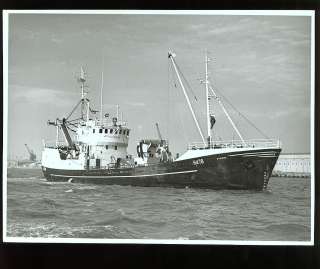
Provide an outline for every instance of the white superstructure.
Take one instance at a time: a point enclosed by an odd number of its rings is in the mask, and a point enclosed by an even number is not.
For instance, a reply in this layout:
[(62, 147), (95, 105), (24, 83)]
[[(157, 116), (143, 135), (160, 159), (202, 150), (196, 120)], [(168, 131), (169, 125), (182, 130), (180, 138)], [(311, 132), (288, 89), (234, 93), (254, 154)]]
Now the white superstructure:
[[(127, 152), (130, 130), (126, 126), (126, 122), (118, 120), (119, 108), (117, 110), (117, 117), (109, 118), (108, 112), (103, 119), (100, 112), (100, 120), (95, 115), (98, 111), (92, 109), (84, 91), (85, 73), (81, 67), (80, 79), (81, 85), (81, 100), (67, 117), (53, 122), (48, 121), (48, 125), (55, 125), (57, 134), (55, 143), (45, 143), (44, 149), (42, 153), (42, 166), (55, 169), (82, 170), (89, 168), (96, 168), (107, 167), (111, 165), (115, 166), (126, 161), (131, 166), (132, 159)], [(68, 120), (76, 109), (81, 104), (81, 118), (74, 120)], [(65, 142), (60, 141), (60, 136), (61, 130), (64, 134)], [(70, 131), (74, 133), (71, 137)]]

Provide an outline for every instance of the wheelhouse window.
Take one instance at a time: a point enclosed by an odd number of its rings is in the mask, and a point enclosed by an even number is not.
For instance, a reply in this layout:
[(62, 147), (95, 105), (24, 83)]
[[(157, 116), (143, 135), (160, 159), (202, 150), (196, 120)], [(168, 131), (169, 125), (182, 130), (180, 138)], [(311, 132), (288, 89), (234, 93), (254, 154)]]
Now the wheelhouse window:
[(101, 129), (99, 129), (99, 133), (102, 133), (103, 130)]
[(114, 149), (117, 150), (117, 146), (114, 146)]
[(116, 134), (118, 134), (118, 130), (116, 128), (115, 133)]
[(113, 132), (113, 129), (110, 129), (110, 134), (114, 133)]
[(105, 129), (105, 133), (108, 133), (108, 129)]
[(108, 150), (108, 145), (105, 146), (106, 150)]
[(127, 134), (129, 137), (129, 130), (127, 130)]
[(120, 136), (122, 134), (122, 130), (120, 130), (119, 132)]
[(93, 133), (95, 133), (95, 129), (93, 129)]

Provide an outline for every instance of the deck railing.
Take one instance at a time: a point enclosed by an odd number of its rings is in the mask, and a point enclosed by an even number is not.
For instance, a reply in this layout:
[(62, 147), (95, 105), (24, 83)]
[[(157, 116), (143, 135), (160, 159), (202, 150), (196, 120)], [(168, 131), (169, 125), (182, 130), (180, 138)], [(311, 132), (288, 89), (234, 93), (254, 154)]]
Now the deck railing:
[(281, 148), (281, 141), (276, 139), (256, 139), (254, 140), (245, 140), (243, 141), (239, 140), (217, 141), (213, 141), (212, 140), (211, 145), (204, 145), (203, 142), (194, 142), (189, 144), (188, 147), (189, 150), (206, 149), (212, 148), (216, 149), (221, 148), (261, 148), (259, 147), (266, 148)]
[(57, 146), (59, 147), (64, 146), (68, 146), (66, 142), (64, 141), (44, 141), (43, 139), (43, 146), (47, 148), (57, 148)]
[[(96, 123), (98, 126), (102, 125), (106, 127), (114, 127), (114, 125), (112, 121), (110, 120), (112, 119), (102, 119), (102, 120), (101, 122), (99, 118), (97, 121), (96, 119)], [(119, 119), (118, 118), (117, 125), (117, 126), (121, 125), (122, 126), (126, 126), (127, 124), (127, 122), (122, 120), (122, 121)]]

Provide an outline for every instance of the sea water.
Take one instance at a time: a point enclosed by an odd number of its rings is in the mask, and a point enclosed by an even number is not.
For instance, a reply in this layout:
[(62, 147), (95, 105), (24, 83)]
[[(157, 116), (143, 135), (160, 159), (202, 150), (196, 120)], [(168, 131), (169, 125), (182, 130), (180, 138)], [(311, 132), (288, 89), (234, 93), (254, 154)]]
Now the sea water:
[(173, 188), (96, 185), (92, 184), (62, 183), (49, 182), (44, 179), (40, 169), (9, 169), (7, 183), (7, 236), (22, 237), (65, 238), (136, 239), (179, 239), (202, 240), (260, 240), (309, 241), (311, 225), (311, 203), (310, 196), (311, 182), (310, 178), (271, 178), (267, 191), (223, 190), (195, 189), (191, 188), (179, 189)]

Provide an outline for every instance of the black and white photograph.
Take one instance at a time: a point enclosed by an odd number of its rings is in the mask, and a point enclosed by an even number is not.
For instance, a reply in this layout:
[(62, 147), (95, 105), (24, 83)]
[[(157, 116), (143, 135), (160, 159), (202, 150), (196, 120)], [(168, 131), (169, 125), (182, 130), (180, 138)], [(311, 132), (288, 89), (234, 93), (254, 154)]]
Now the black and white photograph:
[(149, 10), (51, 11), (13, 10), (3, 12), (3, 96), (3, 238), (5, 242), (183, 244), (283, 245), (314, 245), (314, 11), (153, 11)]

